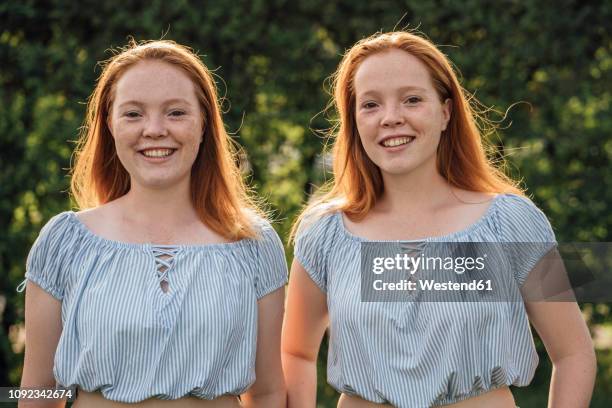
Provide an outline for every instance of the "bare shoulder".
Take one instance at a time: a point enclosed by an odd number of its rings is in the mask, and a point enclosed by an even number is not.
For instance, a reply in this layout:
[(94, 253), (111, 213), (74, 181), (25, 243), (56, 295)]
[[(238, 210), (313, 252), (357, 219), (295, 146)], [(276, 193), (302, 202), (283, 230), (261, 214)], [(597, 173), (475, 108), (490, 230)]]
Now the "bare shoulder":
[(81, 210), (75, 213), (76, 217), (81, 221), (84, 222), (89, 221), (101, 216), (104, 212), (104, 210), (100, 207), (94, 207), (96, 208), (92, 208)]
[(478, 192), (459, 189), (452, 189), (452, 197), (446, 207), (446, 209), (441, 212), (446, 212), (453, 217), (463, 218), (465, 220), (469, 220), (469, 224), (474, 222), (487, 213), (497, 194), (492, 193)]
[(459, 203), (471, 205), (482, 205), (486, 206), (490, 204), (493, 199), (498, 195), (494, 193), (479, 192), (453, 188), (452, 192), (455, 197)]
[(95, 233), (98, 233), (104, 231), (111, 221), (117, 217), (117, 203), (114, 201), (100, 206), (75, 212), (77, 219), (89, 229)]

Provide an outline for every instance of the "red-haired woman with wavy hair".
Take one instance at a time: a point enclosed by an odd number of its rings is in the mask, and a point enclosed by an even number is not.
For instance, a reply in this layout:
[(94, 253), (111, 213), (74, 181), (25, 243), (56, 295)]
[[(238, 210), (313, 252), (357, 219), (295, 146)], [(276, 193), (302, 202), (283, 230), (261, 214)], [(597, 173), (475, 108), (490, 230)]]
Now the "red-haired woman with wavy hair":
[[(553, 364), (549, 407), (588, 407), (596, 369), (593, 348), (587, 327), (575, 302), (523, 302), (519, 290), (532, 271), (541, 267), (544, 257), (553, 256), (557, 261), (555, 236), (545, 215), (489, 159), (466, 92), (462, 89), (446, 57), (430, 41), (412, 33), (391, 31), (360, 40), (345, 54), (335, 74), (333, 99), (339, 116), (333, 147), (333, 180), (330, 190), (315, 197), (300, 217), (295, 228), (295, 258), (292, 265), (282, 343), (283, 364), (290, 408), (315, 407), (317, 354), (323, 334), (329, 327), (328, 381), (341, 395), (338, 406), (345, 408), (395, 406), (404, 408), (433, 406), (510, 408), (516, 405), (508, 386), (524, 386), (531, 382), (538, 360), (529, 326), (530, 320), (543, 340)], [(410, 284), (366, 287), (368, 269), (363, 264), (365, 249), (395, 246), (422, 255), (436, 244), (458, 245), (464, 242), (496, 243), (502, 250), (500, 262), (489, 264), (488, 274), (508, 274), (520, 301), (467, 302), (451, 301), (453, 294), (437, 294), (436, 301), (418, 301), (424, 293), (408, 294), (408, 301), (363, 301), (375, 291), (407, 290)], [(529, 243), (528, 251), (509, 251), (512, 243)], [(423, 270), (415, 266), (414, 285)]]
[[(81, 211), (59, 213), (45, 225), (27, 257), (26, 350), (21, 387), (78, 386), (75, 407), (115, 407), (128, 403), (145, 407), (284, 407), (286, 398), (280, 358), (280, 336), (287, 267), (280, 239), (248, 194), (237, 165), (232, 142), (224, 129), (215, 84), (211, 73), (192, 50), (171, 41), (132, 43), (107, 61), (89, 102), (72, 177), (72, 193)], [(46, 406), (63, 406), (64, 402), (54, 401)]]

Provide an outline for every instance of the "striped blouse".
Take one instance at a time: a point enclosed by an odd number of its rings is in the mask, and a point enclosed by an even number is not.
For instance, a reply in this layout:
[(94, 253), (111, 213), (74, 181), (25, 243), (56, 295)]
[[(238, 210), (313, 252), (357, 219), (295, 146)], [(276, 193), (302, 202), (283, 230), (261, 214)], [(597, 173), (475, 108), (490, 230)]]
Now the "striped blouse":
[[(106, 399), (128, 403), (138, 402), (148, 398), (173, 399), (189, 396), (205, 399), (214, 399), (223, 395), (238, 395), (246, 391), (255, 380), (257, 325), (257, 300), (286, 284), (287, 268), (282, 244), (277, 234), (267, 222), (259, 220), (260, 237), (228, 243), (195, 245), (158, 246), (153, 244), (133, 244), (109, 240), (93, 234), (72, 212), (63, 212), (52, 218), (43, 228), (28, 256), (26, 278), (62, 302), (61, 311), (63, 329), (54, 359), (54, 374), (58, 384), (69, 387), (75, 385), (86, 391), (100, 391)], [(167, 290), (162, 290), (161, 281), (167, 281)]]
[[(329, 318), (328, 382), (339, 392), (360, 397), (371, 402), (392, 404), (397, 407), (428, 407), (455, 403), (506, 385), (526, 386), (532, 379), (538, 360), (524, 304), (518, 293), (518, 301), (472, 302), (366, 302), (362, 301), (360, 268), (362, 244), (382, 241), (369, 241), (352, 234), (344, 227), (341, 213), (331, 207), (315, 209), (304, 218), (296, 236), (295, 256), (319, 288), (326, 293)], [(509, 194), (495, 196), (484, 216), (466, 229), (444, 236), (418, 240), (426, 242), (480, 242), (503, 243), (538, 242), (540, 249), (502, 264), (516, 279), (516, 292), (538, 260), (556, 244), (554, 234), (544, 214), (526, 197)], [(402, 244), (414, 241), (388, 241)]]

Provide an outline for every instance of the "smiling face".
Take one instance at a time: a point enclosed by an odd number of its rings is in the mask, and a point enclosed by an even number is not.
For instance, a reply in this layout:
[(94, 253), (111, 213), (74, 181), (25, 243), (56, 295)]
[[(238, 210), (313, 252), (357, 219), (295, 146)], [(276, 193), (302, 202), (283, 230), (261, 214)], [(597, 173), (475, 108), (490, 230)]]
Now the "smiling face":
[(112, 106), (109, 115), (108, 126), (113, 136), (118, 157), (122, 164), (130, 175), (131, 184), (153, 189), (161, 189), (181, 183), (189, 183), (190, 172), (197, 155), (203, 135), (203, 116), (193, 82), (184, 71), (168, 63), (157, 60), (144, 60), (126, 70), (116, 84)]
[(371, 55), (364, 59), (357, 69), (354, 78), (356, 126), (363, 146), (367, 155), (380, 169), (383, 174), (402, 175), (424, 167), (435, 169), (436, 161), (436, 153), (442, 131), (446, 129), (450, 115), (450, 100), (441, 102), (425, 64), (407, 52), (399, 49), (391, 49)]

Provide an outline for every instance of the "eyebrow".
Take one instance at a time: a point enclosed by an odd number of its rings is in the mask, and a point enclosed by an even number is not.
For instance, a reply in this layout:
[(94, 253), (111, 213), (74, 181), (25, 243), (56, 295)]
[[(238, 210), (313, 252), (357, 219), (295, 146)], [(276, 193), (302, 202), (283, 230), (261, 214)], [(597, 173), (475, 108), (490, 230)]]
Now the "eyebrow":
[[(415, 86), (405, 86), (398, 89), (398, 92), (413, 91), (424, 92), (428, 91), (426, 89), (421, 87)], [(363, 97), (373, 95), (371, 96), (376, 96), (380, 93), (379, 92), (375, 90), (369, 90), (362, 93), (358, 93), (358, 97), (359, 96)]]
[[(175, 103), (182, 103), (187, 105), (191, 105), (191, 103), (185, 99), (183, 98), (175, 98), (164, 101), (162, 105), (169, 105)], [(126, 105), (135, 105), (140, 107), (144, 107), (146, 105), (145, 104), (139, 101), (135, 100), (129, 100), (124, 102), (118, 106), (120, 108)]]

